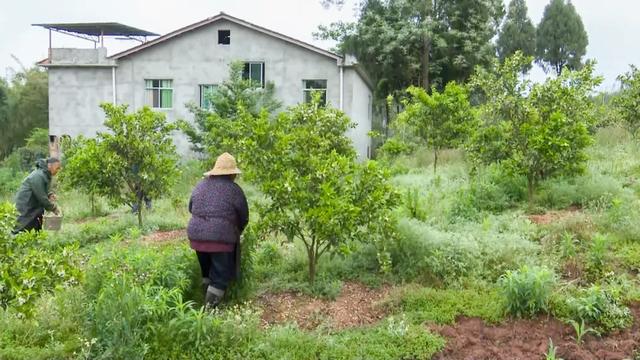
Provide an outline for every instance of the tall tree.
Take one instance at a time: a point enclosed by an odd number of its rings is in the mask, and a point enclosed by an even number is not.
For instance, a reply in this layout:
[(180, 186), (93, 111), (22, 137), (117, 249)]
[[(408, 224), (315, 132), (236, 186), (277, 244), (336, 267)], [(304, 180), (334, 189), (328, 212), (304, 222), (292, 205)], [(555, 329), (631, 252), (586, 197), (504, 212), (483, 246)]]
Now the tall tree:
[(497, 50), (498, 56), (502, 62), (508, 57), (512, 55), (519, 50), (526, 56), (534, 56), (536, 49), (536, 29), (528, 15), (528, 9), (525, 0), (512, 0), (508, 7), (508, 11), (497, 41)]
[(315, 36), (322, 39), (332, 39), (338, 42), (338, 51), (344, 53), (353, 53), (377, 83), (376, 95), (381, 98), (405, 89), (410, 85), (419, 86), (430, 92), (432, 84), (440, 87), (452, 80), (462, 81), (469, 77), (475, 65), (488, 65), (495, 52), (490, 41), (496, 33), (503, 14), (502, 2), (498, 0), (367, 0), (362, 3), (358, 19), (355, 23), (334, 23), (329, 26), (321, 26)]
[(18, 73), (9, 86), (4, 82), (0, 83), (0, 130), (0, 159), (5, 157), (15, 148), (24, 144), (26, 139), (34, 128), (48, 128), (48, 81), (47, 72), (33, 68)]
[(567, 2), (564, 0), (552, 0), (545, 8), (543, 17), (537, 29), (536, 61), (548, 72), (552, 70), (559, 76), (565, 66), (572, 70), (580, 69), (582, 66), (582, 59), (586, 52), (586, 48), (588, 44), (588, 37), (581, 19), (571, 1)]

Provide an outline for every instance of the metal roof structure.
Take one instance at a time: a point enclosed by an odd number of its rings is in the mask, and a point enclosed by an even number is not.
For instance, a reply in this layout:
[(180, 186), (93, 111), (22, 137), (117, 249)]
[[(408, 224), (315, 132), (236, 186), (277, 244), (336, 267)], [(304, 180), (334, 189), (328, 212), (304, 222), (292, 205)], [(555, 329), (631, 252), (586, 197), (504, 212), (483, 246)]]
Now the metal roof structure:
[(126, 25), (114, 22), (97, 22), (93, 23), (52, 23), (32, 24), (32, 26), (38, 26), (53, 31), (77, 37), (97, 43), (102, 41), (105, 36), (119, 36), (144, 42), (148, 36), (159, 36), (159, 34), (154, 33)]

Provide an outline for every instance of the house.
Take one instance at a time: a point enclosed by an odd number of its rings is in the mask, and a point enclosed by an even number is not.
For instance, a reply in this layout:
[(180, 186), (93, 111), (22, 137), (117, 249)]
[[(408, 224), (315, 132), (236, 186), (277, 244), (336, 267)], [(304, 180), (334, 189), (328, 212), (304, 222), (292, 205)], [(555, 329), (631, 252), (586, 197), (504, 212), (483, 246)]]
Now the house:
[[(348, 133), (361, 160), (370, 156), (370, 139), (368, 135), (372, 122), (372, 84), (354, 59), (336, 54), (226, 14), (220, 14), (177, 30), (108, 57), (105, 48), (96, 44), (95, 49), (49, 48), (49, 57), (39, 63), (49, 71), (49, 124), (50, 138), (54, 148), (60, 136), (92, 135), (103, 129), (104, 114), (98, 105), (104, 102), (129, 105), (131, 111), (146, 105), (165, 113), (170, 121), (181, 119), (192, 120), (193, 116), (184, 105), (191, 102), (206, 106), (205, 94), (228, 77), (229, 63), (236, 61), (245, 62), (244, 75), (263, 85), (267, 82), (274, 82), (276, 95), (285, 107), (306, 101), (311, 90), (316, 89), (325, 93), (326, 102), (343, 111), (358, 125)], [(97, 36), (101, 40), (104, 35), (148, 36), (154, 34), (110, 22), (111, 28), (105, 27), (103, 22), (100, 28), (87, 24), (39, 24), (50, 30)], [(175, 139), (179, 151), (185, 155), (189, 152), (189, 144), (185, 136), (178, 135)]]

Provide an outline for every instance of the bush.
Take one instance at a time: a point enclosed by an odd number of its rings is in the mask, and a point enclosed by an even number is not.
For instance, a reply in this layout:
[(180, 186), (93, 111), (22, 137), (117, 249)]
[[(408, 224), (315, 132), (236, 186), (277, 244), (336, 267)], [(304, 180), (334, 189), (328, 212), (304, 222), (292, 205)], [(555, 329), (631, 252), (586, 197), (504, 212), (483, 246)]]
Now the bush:
[(499, 282), (505, 301), (507, 312), (518, 317), (532, 317), (541, 312), (548, 312), (549, 299), (556, 281), (555, 276), (552, 272), (544, 268), (523, 266), (518, 271), (509, 271), (501, 278)]
[(505, 229), (503, 223), (499, 221), (493, 226), (488, 219), (484, 225), (473, 224), (463, 225), (448, 232), (438, 230), (429, 225), (413, 219), (399, 219), (397, 228), (398, 236), (388, 247), (393, 266), (393, 273), (405, 281), (420, 279), (427, 282), (444, 283), (453, 283), (465, 278), (481, 278), (494, 280), (507, 270), (517, 268), (518, 264), (526, 263), (538, 250), (537, 246), (528, 240), (526, 233), (518, 233), (521, 223), (510, 218), (504, 221), (515, 224), (513, 229)]
[(620, 299), (615, 297), (609, 290), (596, 285), (594, 285), (586, 289), (581, 289), (573, 294), (565, 295), (563, 300), (558, 305), (555, 311), (559, 317), (579, 322), (583, 320), (588, 324), (601, 333), (608, 333), (615, 330), (627, 328), (632, 325), (633, 319), (632, 315), (629, 309), (620, 303)]
[(473, 219), (477, 219), (482, 211), (487, 211), (495, 213), (501, 212), (513, 206), (526, 198), (526, 189), (527, 183), (525, 178), (521, 176), (509, 176), (498, 165), (491, 165), (472, 178), (467, 186), (460, 189), (456, 194), (456, 199), (450, 212), (454, 218)]
[(35, 303), (32, 318), (25, 318), (11, 309), (6, 310), (0, 309), (0, 358), (7, 360), (28, 360), (71, 359), (73, 354), (80, 353), (84, 337), (84, 322), (86, 318), (86, 299), (83, 293), (78, 287), (56, 290), (53, 294), (39, 298)]
[(59, 286), (70, 286), (77, 283), (81, 274), (75, 263), (74, 251), (78, 248), (77, 244), (61, 245), (47, 241), (47, 232), (23, 232), (14, 237), (11, 233), (14, 228), (16, 216), (13, 204), (3, 203), (0, 207), (0, 307), (11, 307), (21, 313), (29, 315), (38, 296)]
[(626, 195), (621, 183), (618, 180), (611, 176), (599, 174), (587, 174), (589, 175), (580, 176), (573, 178), (563, 178), (548, 180), (541, 185), (539, 193), (535, 201), (540, 205), (547, 208), (563, 209), (573, 205), (575, 206), (599, 209), (605, 209), (611, 206), (614, 199), (619, 198)]

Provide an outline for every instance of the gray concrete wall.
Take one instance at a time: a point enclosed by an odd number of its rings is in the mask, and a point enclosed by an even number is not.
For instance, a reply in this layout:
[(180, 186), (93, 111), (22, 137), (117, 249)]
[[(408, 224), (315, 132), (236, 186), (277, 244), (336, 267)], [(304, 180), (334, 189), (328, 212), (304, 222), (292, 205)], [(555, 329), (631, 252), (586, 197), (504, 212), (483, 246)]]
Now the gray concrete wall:
[(371, 142), (368, 133), (372, 127), (372, 92), (364, 81), (353, 68), (345, 68), (344, 73), (344, 78), (345, 86), (344, 93), (345, 111), (356, 125), (356, 127), (348, 131), (348, 135), (352, 140), (360, 159), (366, 159), (370, 152), (370, 146)]
[(112, 102), (112, 68), (83, 68), (61, 67), (59, 68), (49, 68), (48, 72), (49, 84), (49, 131), (50, 135), (60, 136), (65, 135), (75, 136), (79, 135), (92, 136), (98, 131), (103, 130), (104, 115), (99, 105), (104, 102)]
[[(265, 81), (275, 83), (276, 94), (286, 108), (303, 101), (303, 79), (326, 79), (328, 88), (327, 99), (333, 107), (339, 107), (340, 84), (339, 71), (336, 60), (312, 51), (225, 20), (221, 20), (125, 57), (117, 61), (116, 76), (117, 104), (129, 104), (131, 112), (147, 104), (145, 100), (145, 79), (170, 79), (173, 83), (173, 109), (157, 109), (164, 112), (170, 121), (179, 119), (194, 120), (184, 105), (190, 102), (199, 103), (199, 84), (218, 84), (228, 77), (229, 64), (234, 61), (246, 61), (265, 62)], [(100, 125), (103, 119), (102, 111), (95, 104), (95, 100), (111, 101), (111, 74), (96, 70), (96, 78), (87, 80), (86, 86), (63, 89), (67, 82), (74, 83), (84, 70), (74, 69), (64, 72), (71, 80), (56, 79), (51, 82), (50, 92), (61, 101), (49, 105), (55, 114), (50, 120), (52, 127), (61, 130), (77, 124), (83, 124), (82, 133)], [(363, 114), (361, 98), (367, 99), (367, 94), (358, 94), (353, 107), (344, 107), (345, 112), (361, 125), (350, 134), (361, 157), (367, 157), (366, 134), (371, 124)], [(76, 92), (92, 92), (95, 88), (95, 94), (85, 96), (92, 97), (77, 109), (60, 108), (63, 99), (76, 96)], [(351, 70), (346, 70), (345, 87), (357, 92), (362, 91), (371, 92), (359, 82), (360, 78)], [(231, 45), (218, 45), (218, 30), (231, 30)], [(188, 153), (189, 145), (185, 137), (176, 135), (176, 144), (181, 153)], [(63, 113), (72, 119), (63, 121), (59, 115)], [(81, 132), (69, 129), (66, 133)]]
[(53, 48), (51, 51), (51, 56), (50, 61), (52, 65), (111, 65), (115, 64), (115, 60), (107, 59), (107, 48), (88, 49), (66, 48)]

